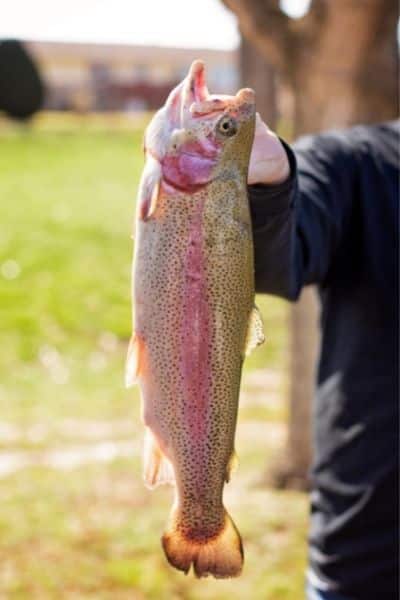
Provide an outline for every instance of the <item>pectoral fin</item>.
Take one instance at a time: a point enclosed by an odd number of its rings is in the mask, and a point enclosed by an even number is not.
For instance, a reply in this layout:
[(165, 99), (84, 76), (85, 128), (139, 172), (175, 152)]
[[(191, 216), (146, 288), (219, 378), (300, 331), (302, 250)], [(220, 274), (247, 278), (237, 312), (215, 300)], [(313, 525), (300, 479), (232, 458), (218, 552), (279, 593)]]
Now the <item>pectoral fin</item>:
[(162, 175), (161, 167), (158, 161), (154, 157), (147, 153), (146, 163), (140, 184), (137, 203), (137, 219), (146, 221), (148, 219), (155, 213), (157, 206), (160, 193), (160, 187)]
[(175, 480), (173, 468), (170, 462), (162, 451), (154, 435), (150, 429), (146, 428), (144, 447), (144, 479), (146, 486), (152, 489), (161, 484), (174, 484)]
[(244, 354), (247, 356), (251, 353), (253, 349), (262, 344), (265, 340), (263, 324), (262, 318), (258, 308), (254, 305), (250, 315)]
[(157, 206), (160, 190), (160, 180), (158, 180), (153, 183), (152, 187), (147, 188), (144, 192), (144, 196), (140, 200), (140, 217), (142, 220), (146, 220), (150, 218), (155, 213)]

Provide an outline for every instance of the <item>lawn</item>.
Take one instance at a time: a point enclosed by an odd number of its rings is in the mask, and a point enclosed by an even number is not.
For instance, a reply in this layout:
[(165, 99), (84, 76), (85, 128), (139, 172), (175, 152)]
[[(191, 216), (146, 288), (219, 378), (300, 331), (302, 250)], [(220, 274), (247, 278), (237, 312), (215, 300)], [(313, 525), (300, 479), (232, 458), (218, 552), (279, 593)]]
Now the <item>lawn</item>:
[(138, 393), (123, 387), (124, 360), (131, 327), (130, 300), (131, 237), (135, 192), (143, 162), (141, 143), (145, 118), (138, 119), (42, 115), (29, 128), (0, 121), (0, 318), (2, 337), (0, 356), (0, 599), (94, 598), (99, 599), (239, 599), (298, 600), (302, 597), (307, 511), (307, 498), (299, 492), (279, 492), (266, 487), (264, 473), (282, 450), (285, 437), (286, 304), (269, 296), (257, 299), (265, 320), (267, 341), (246, 363), (238, 429), (239, 469), (227, 487), (226, 501), (243, 535), (247, 562), (242, 577), (236, 581), (194, 580), (172, 570), (165, 561), (158, 541), (171, 503), (171, 489), (148, 492), (142, 484), (140, 470), (141, 425)]

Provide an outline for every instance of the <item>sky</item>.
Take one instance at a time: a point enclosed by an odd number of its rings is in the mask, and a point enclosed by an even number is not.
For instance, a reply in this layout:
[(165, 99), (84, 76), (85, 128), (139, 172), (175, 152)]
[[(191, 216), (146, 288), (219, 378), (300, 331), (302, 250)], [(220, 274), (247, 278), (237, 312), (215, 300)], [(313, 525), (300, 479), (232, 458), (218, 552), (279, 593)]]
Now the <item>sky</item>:
[[(236, 47), (239, 42), (236, 19), (222, 4), (219, 0), (11, 0), (0, 0), (0, 38), (14, 37), (23, 39), (140, 44), (162, 45), (188, 47), (206, 47), (228, 49)], [(301, 16), (310, 0), (281, 0), (282, 7), (293, 16)]]

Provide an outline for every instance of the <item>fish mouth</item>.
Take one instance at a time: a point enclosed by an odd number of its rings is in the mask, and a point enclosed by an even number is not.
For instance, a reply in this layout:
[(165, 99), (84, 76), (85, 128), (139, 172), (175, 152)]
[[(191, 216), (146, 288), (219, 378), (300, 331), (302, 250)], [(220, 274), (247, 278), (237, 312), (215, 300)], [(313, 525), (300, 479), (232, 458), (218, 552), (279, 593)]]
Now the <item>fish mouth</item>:
[(195, 60), (190, 67), (188, 74), (184, 82), (182, 93), (182, 98), (181, 115), (183, 123), (187, 123), (189, 118), (197, 120), (200, 118), (206, 118), (211, 119), (228, 110), (235, 110), (241, 113), (243, 108), (249, 108), (254, 110), (255, 104), (255, 92), (249, 88), (240, 89), (234, 96), (222, 95), (211, 95), (208, 90), (205, 73), (205, 65), (203, 61), (199, 60)]
[(213, 120), (225, 111), (233, 111), (238, 114), (243, 113), (244, 119), (249, 111), (253, 112), (255, 108), (255, 92), (249, 88), (240, 89), (235, 95), (210, 94), (207, 85), (205, 63), (201, 60), (195, 60), (191, 65), (185, 79), (171, 92), (166, 104), (168, 119), (171, 130), (181, 128), (189, 128), (202, 119)]

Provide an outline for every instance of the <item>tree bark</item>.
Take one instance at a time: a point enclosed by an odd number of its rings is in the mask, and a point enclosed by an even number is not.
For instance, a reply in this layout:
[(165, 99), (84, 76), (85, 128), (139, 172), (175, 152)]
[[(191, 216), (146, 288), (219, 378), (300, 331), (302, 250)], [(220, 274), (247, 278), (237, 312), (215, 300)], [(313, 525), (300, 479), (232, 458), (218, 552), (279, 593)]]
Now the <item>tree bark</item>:
[[(309, 12), (302, 19), (292, 20), (280, 10), (279, 0), (224, 0), (225, 5), (237, 15), (242, 33), (274, 66), (294, 94), (294, 134), (314, 133), (329, 128), (347, 126), (357, 123), (372, 123), (396, 118), (398, 113), (397, 68), (397, 3), (393, 0), (313, 0)], [(276, 480), (279, 485), (306, 486), (311, 454), (310, 433), (310, 407), (314, 384), (314, 367), (318, 343), (317, 320), (317, 305), (312, 290), (305, 290), (298, 304), (292, 309), (291, 318), (290, 416), (286, 457), (276, 472)]]
[(329, 128), (347, 126), (358, 123), (373, 123), (396, 118), (398, 109), (397, 82), (397, 42), (396, 38), (397, 18), (397, 6), (392, 0), (337, 0), (325, 3), (325, 8), (320, 13), (318, 38), (304, 46), (299, 52), (300, 57), (296, 64), (289, 72), (296, 99), (295, 130), (296, 134), (317, 132)]
[(242, 34), (276, 69), (293, 91), (295, 98), (295, 135), (320, 131), (329, 127), (347, 126), (358, 122), (368, 123), (381, 121), (397, 117), (398, 104), (397, 81), (397, 3), (393, 0), (314, 0), (307, 15), (299, 19), (291, 19), (281, 11), (278, 0), (223, 0), (226, 6), (236, 14)]
[(276, 126), (278, 117), (277, 100), (277, 76), (275, 67), (268, 61), (264, 57), (255, 46), (242, 36), (240, 51), (240, 60), (241, 82), (242, 87), (248, 87), (253, 88), (256, 93), (257, 105), (257, 110), (263, 119), (269, 126), (273, 130)]

